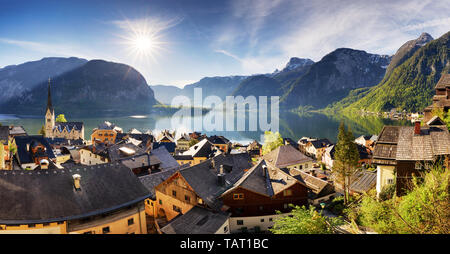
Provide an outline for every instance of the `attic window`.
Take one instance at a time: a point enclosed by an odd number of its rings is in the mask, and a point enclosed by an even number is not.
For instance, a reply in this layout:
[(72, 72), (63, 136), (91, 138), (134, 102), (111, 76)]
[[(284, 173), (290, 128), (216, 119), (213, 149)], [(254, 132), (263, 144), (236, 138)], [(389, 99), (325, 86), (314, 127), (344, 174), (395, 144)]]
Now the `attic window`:
[(124, 153), (128, 155), (132, 155), (135, 154), (135, 150), (131, 149), (127, 147), (120, 147), (119, 150)]
[(236, 193), (238, 194), (233, 194), (233, 199), (236, 200), (243, 200), (244, 198), (244, 194), (242, 193)]

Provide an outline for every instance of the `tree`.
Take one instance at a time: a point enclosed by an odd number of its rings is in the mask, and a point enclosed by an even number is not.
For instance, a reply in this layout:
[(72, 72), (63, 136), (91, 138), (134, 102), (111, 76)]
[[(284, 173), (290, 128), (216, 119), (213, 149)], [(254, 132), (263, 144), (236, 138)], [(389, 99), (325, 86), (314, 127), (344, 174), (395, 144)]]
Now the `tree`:
[(55, 120), (57, 122), (67, 122), (67, 121), (64, 114), (59, 114)]
[(450, 173), (448, 168), (444, 168), (442, 165), (438, 165), (420, 177), (413, 177), (413, 189), (404, 196), (400, 198), (394, 195), (392, 199), (384, 200), (377, 199), (375, 193), (371, 193), (364, 195), (358, 209), (358, 219), (363, 226), (369, 227), (379, 233), (390, 234), (406, 233), (413, 234), (450, 234), (450, 198), (449, 191)]
[(335, 233), (335, 228), (343, 223), (339, 218), (331, 218), (323, 216), (321, 213), (317, 212), (312, 205), (309, 209), (304, 206), (296, 206), (290, 205), (293, 209), (290, 214), (290, 216), (286, 216), (275, 219), (274, 226), (270, 231), (275, 234), (330, 234)]
[(352, 176), (357, 172), (358, 168), (359, 154), (357, 146), (354, 141), (354, 137), (349, 126), (348, 130), (347, 132), (345, 125), (342, 120), (339, 127), (338, 140), (335, 150), (335, 160), (333, 164), (333, 169), (332, 171), (335, 176), (337, 181), (342, 183), (343, 188), (344, 192), (344, 204), (347, 204)]
[(16, 143), (14, 142), (8, 141), (8, 145), (10, 154), (10, 169), (14, 168), (13, 167), (13, 158), (17, 152), (18, 149)]
[(45, 127), (43, 124), (40, 130), (39, 129), (39, 134), (45, 136), (46, 132), (45, 131)]
[(280, 133), (278, 132), (273, 133), (272, 131), (265, 131), (264, 136), (264, 143), (262, 147), (262, 154), (264, 155), (271, 152), (272, 151), (278, 147), (283, 145), (283, 139)]

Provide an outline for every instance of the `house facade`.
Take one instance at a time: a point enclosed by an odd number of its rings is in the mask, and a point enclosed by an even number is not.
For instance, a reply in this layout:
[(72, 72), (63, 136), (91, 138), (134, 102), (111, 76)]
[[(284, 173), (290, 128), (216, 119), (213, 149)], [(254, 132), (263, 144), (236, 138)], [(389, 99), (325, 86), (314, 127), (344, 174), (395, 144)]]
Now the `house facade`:
[(433, 116), (432, 112), (434, 108), (443, 110), (444, 112), (448, 112), (450, 108), (450, 74), (443, 74), (437, 84), (435, 88), (436, 93), (433, 97), (432, 101), (432, 105), (429, 106), (424, 109), (424, 121), (426, 122), (430, 120)]

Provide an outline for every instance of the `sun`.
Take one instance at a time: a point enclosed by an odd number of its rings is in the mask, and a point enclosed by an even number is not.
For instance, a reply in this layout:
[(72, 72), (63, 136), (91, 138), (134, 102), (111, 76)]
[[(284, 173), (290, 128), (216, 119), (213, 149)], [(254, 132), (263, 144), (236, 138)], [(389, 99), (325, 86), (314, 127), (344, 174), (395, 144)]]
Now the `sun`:
[(137, 36), (133, 41), (133, 46), (136, 50), (141, 52), (144, 53), (149, 53), (153, 50), (154, 50), (156, 43), (154, 40), (154, 39), (149, 36), (144, 36), (140, 35), (142, 36)]
[(136, 21), (126, 20), (120, 23), (120, 27), (127, 33), (119, 36), (122, 40), (121, 39), (121, 44), (125, 44), (125, 48), (128, 52), (128, 53), (134, 60), (156, 62), (156, 56), (162, 52), (165, 48), (164, 45), (168, 43), (163, 41), (163, 35), (162, 31), (168, 28), (170, 24), (167, 24), (148, 19), (145, 19)]

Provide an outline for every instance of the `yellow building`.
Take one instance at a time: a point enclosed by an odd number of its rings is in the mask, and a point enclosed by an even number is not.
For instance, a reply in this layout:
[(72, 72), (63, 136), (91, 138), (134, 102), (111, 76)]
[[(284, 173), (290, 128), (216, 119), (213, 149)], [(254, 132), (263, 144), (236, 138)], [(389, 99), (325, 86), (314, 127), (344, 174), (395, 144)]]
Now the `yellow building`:
[(17, 233), (26, 234), (30, 233), (63, 234), (146, 234), (147, 230), (144, 202), (151, 194), (141, 183), (128, 168), (118, 163), (70, 169), (29, 171), (19, 174), (11, 171), (0, 175), (0, 224), (0, 233), (12, 234)]
[[(180, 161), (177, 160), (178, 163), (181, 164), (181, 162), (185, 161), (185, 163), (189, 163), (191, 166), (196, 165), (206, 160), (215, 154), (218, 154), (223, 153), (215, 147), (209, 140), (205, 138), (201, 141), (191, 147), (186, 151), (182, 153), (180, 157)], [(192, 157), (192, 159), (188, 158), (188, 156)]]

